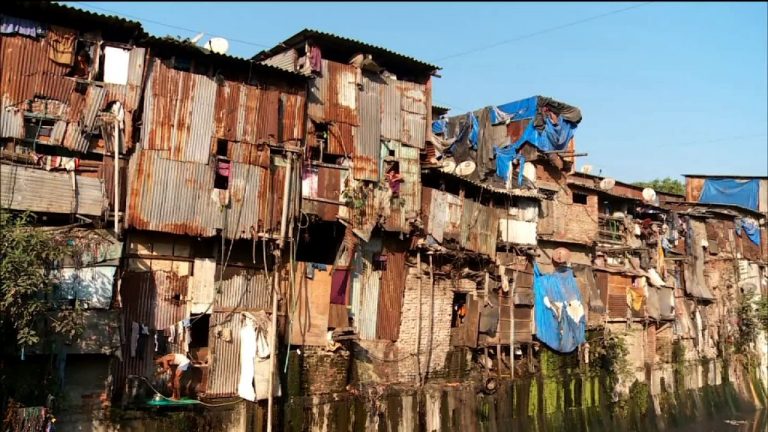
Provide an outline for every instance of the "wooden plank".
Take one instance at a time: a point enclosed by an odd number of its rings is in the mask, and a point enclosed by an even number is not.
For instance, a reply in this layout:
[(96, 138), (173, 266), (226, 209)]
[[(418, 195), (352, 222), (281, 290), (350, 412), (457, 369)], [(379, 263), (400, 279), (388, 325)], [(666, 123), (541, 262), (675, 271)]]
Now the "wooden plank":
[(305, 263), (300, 263), (297, 275), (300, 275), (297, 282), (296, 293), (298, 300), (297, 311), (292, 315), (291, 336), (291, 343), (297, 345), (308, 345), (323, 346), (327, 344), (327, 334), (329, 318), (332, 266), (328, 266), (328, 271), (315, 271), (313, 279), (306, 279)]

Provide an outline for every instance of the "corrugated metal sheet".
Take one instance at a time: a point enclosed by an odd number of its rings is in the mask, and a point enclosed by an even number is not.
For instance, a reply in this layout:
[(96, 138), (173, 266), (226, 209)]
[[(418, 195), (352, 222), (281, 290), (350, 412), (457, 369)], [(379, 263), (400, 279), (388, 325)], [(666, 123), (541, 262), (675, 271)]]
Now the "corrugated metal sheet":
[[(316, 176), (316, 194), (307, 188), (302, 187), (302, 193), (305, 197), (302, 201), (302, 211), (319, 216), (323, 221), (336, 221), (336, 218), (339, 213), (339, 205), (336, 205), (321, 201), (315, 201), (310, 198), (319, 198), (323, 200), (328, 200), (341, 203), (341, 176), (342, 172), (346, 173), (348, 171), (337, 168), (322, 166), (312, 168), (313, 173), (305, 174), (307, 176)], [(307, 186), (311, 186), (308, 181)]]
[(631, 277), (624, 275), (611, 273), (607, 275), (607, 310), (609, 318), (622, 320), (627, 318), (627, 314), (629, 307), (627, 301), (628, 291), (632, 284)]
[(5, 137), (24, 138), (25, 133), (23, 117), (23, 112), (16, 107), (8, 94), (2, 94), (0, 97), (0, 136)]
[(86, 152), (90, 146), (90, 140), (93, 134), (95, 122), (98, 114), (104, 104), (104, 100), (106, 95), (106, 90), (102, 87), (90, 84), (84, 97), (75, 92), (70, 100), (71, 107), (70, 114), (70, 120), (64, 140), (63, 145), (73, 151)]
[[(114, 210), (114, 161), (113, 157), (105, 156), (99, 169), (99, 174), (98, 178), (103, 182), (105, 197), (110, 210)], [(119, 205), (120, 211), (124, 211), (127, 193), (127, 181), (128, 161), (122, 160), (120, 163), (119, 182), (120, 196)]]
[[(233, 273), (227, 277), (227, 273), (222, 281), (218, 285), (219, 294), (215, 295), (215, 300), (214, 311), (220, 311), (224, 309), (251, 310), (267, 310), (271, 308), (271, 296), (272, 290), (268, 283), (267, 277), (262, 270), (244, 269), (228, 270)], [(217, 268), (216, 275), (218, 275), (221, 269)]]
[(381, 97), (381, 119), (382, 123), (381, 132), (382, 136), (387, 139), (400, 141), (402, 137), (401, 130), (402, 130), (401, 109), (401, 94), (398, 88), (397, 81), (390, 78), (385, 78), (386, 85), (380, 85)]
[(241, 368), (240, 361), (240, 333), (243, 323), (242, 315), (238, 313), (216, 312), (210, 316), (210, 329), (231, 329), (231, 340), (227, 341), (218, 336), (216, 331), (209, 331), (209, 357), (210, 371), (208, 384), (205, 395), (211, 398), (237, 396), (237, 391)]
[(34, 212), (71, 213), (93, 216), (101, 215), (105, 205), (100, 179), (75, 175), (76, 190), (73, 190), (72, 173), (49, 172), (42, 170), (3, 163), (0, 167), (0, 202), (2, 207), (18, 210), (29, 210)]
[[(386, 223), (386, 229), (392, 231), (410, 231), (408, 220), (417, 217), (420, 210), (421, 202), (421, 183), (419, 153), (418, 149), (412, 148), (395, 141), (390, 141), (387, 146), (395, 152), (395, 158), (399, 163), (399, 171), (403, 180), (400, 185), (400, 200), (394, 200), (395, 204), (392, 205), (392, 213)], [(424, 214), (431, 214), (428, 211)]]
[(376, 332), (376, 338), (394, 341), (398, 340), (399, 334), (407, 270), (405, 260), (409, 242), (395, 240), (387, 237), (384, 241), (384, 253), (387, 258), (387, 267), (382, 273)]
[(223, 229), (227, 238), (250, 238), (250, 227), (258, 228), (260, 211), (267, 203), (279, 200), (282, 194), (282, 187), (271, 190), (262, 186), (268, 172), (264, 168), (232, 162), (229, 187), (230, 205), (222, 208), (219, 198), (219, 190), (213, 189), (214, 181), (213, 167), (197, 163), (176, 161), (163, 158), (161, 152), (142, 150), (133, 155), (130, 162), (129, 174), (128, 225), (140, 229), (199, 236), (214, 236), (217, 229)]
[(328, 144), (327, 153), (338, 155), (354, 155), (355, 150), (358, 146), (357, 141), (359, 138), (358, 127), (342, 122), (337, 122), (330, 125), (328, 133)]
[(353, 176), (357, 180), (379, 181), (379, 170), (381, 146), (381, 115), (379, 90), (380, 86), (376, 77), (365, 74), (363, 78), (363, 91), (360, 96), (360, 118), (359, 137), (355, 142)]
[(425, 85), (404, 81), (398, 82), (401, 93), (401, 101), (402, 131), (400, 139), (402, 142), (417, 148), (424, 148), (426, 138), (427, 126), (427, 116), (429, 115)]
[(328, 80), (328, 98), (325, 107), (326, 120), (337, 121), (347, 123), (355, 126), (359, 125), (358, 112), (359, 103), (358, 98), (359, 91), (357, 86), (358, 82), (358, 69), (352, 65), (323, 60), (323, 63), (327, 63), (327, 68), (328, 74), (323, 76)]
[(294, 49), (290, 49), (286, 51), (281, 53), (280, 53), (261, 62), (261, 63), (272, 66), (280, 68), (292, 72), (296, 70), (296, 66), (298, 58), (298, 53)]
[[(217, 137), (233, 141), (252, 143), (277, 142), (278, 136), (278, 117), (280, 93), (276, 88), (261, 88), (231, 81), (225, 81), (216, 92), (215, 115), (215, 133)], [(303, 103), (299, 100), (289, 101), (294, 106)]]
[(189, 313), (207, 313), (211, 310), (215, 298), (216, 292), (215, 284), (217, 272), (217, 268), (215, 260), (211, 258), (195, 258), (193, 266), (193, 275), (189, 283)]
[(69, 70), (70, 66), (57, 64), (48, 58), (49, 43), (47, 38), (34, 39), (22, 36), (14, 36), (2, 35), (2, 55), (0, 59), (2, 77), (0, 81), (3, 94), (8, 94), (13, 105), (32, 98), (37, 95), (66, 102), (74, 89), (75, 80), (63, 77)]
[(282, 110), (282, 117), (281, 121), (282, 129), (282, 134), (277, 138), (281, 142), (285, 142), (293, 140), (303, 141), (304, 137), (306, 98), (303, 93), (290, 93), (282, 92), (280, 95)]
[(422, 187), (422, 218), (425, 225), (425, 231), (439, 242), (443, 243), (443, 234), (445, 227), (447, 215), (447, 202), (442, 197), (443, 192), (430, 188)]
[(377, 321), (380, 289), (380, 271), (373, 271), (373, 254), (381, 250), (381, 239), (372, 239), (367, 243), (361, 243), (362, 250), (356, 253), (354, 261), (354, 270), (352, 276), (352, 316), (354, 320), (354, 324), (361, 339), (366, 340), (376, 340)]
[(121, 284), (120, 290), (123, 312), (126, 320), (137, 322), (147, 326), (151, 329), (160, 330), (170, 327), (185, 318), (189, 276), (179, 276), (174, 272), (158, 271), (149, 272), (129, 272), (124, 275)]
[(501, 233), (501, 237), (504, 242), (523, 245), (537, 245), (537, 222), (528, 222), (516, 220), (510, 218), (502, 217), (499, 221), (499, 229)]
[(461, 222), (461, 235), (460, 242), (461, 246), (469, 250), (485, 254), (492, 258), (495, 257), (496, 252), (497, 236), (499, 223), (497, 211), (491, 208), (470, 200), (464, 200), (463, 211)]
[[(145, 122), (143, 148), (168, 151), (168, 158), (175, 160), (208, 163), (211, 152), (211, 141), (213, 134), (214, 108), (216, 103), (217, 89), (216, 83), (209, 77), (176, 70), (167, 66), (156, 58), (151, 65), (150, 77), (145, 90), (145, 105), (144, 118)], [(147, 122), (149, 115), (152, 119)]]

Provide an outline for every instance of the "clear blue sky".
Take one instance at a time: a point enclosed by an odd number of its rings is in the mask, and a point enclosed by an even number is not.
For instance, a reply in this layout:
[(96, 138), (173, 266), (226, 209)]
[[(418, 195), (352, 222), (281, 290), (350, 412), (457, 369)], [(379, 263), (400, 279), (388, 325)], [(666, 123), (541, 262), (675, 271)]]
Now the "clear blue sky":
[[(230, 38), (230, 54), (248, 57), (308, 26), (368, 42), (442, 66), (442, 78), (435, 80), (433, 98), (435, 103), (452, 107), (451, 114), (542, 94), (580, 107), (585, 118), (576, 132), (577, 150), (590, 153), (577, 164), (589, 163), (604, 174), (627, 182), (690, 173), (768, 175), (768, 11), (765, 3), (655, 3), (520, 39), (526, 36), (640, 3), (181, 3), (123, 3), (67, 2), (71, 5), (101, 13), (114, 13), (141, 21), (150, 34), (190, 37), (196, 33), (168, 27), (177, 26)], [(483, 51), (476, 49), (513, 39), (518, 39)], [(451, 58), (442, 58), (468, 51), (475, 52)]]

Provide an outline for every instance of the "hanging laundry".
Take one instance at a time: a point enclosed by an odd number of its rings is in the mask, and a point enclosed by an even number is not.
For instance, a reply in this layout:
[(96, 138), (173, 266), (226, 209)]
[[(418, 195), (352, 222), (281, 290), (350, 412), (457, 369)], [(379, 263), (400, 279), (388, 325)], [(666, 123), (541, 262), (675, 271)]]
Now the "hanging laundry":
[(174, 324), (167, 329), (169, 335), (168, 339), (169, 343), (174, 343), (176, 336), (176, 327)]
[(139, 336), (139, 324), (135, 322), (131, 322), (131, 326), (130, 347), (131, 357), (136, 357), (136, 354)]
[(238, 385), (238, 394), (241, 398), (254, 402), (256, 395), (253, 385), (255, 361), (256, 357), (256, 331), (252, 320), (246, 319), (244, 324), (240, 331), (240, 377)]
[(309, 60), (310, 68), (313, 73), (317, 73), (322, 74), (322, 62), (321, 51), (319, 47), (320, 46), (312, 45), (310, 49), (309, 56)]
[(0, 34), (18, 34), (33, 37), (37, 37), (45, 35), (46, 31), (44, 26), (36, 21), (0, 15)]
[(229, 160), (223, 159), (218, 159), (217, 164), (217, 171), (218, 175), (229, 178), (230, 174), (230, 169), (231, 165)]
[(331, 294), (330, 303), (338, 305), (346, 305), (346, 293), (349, 280), (350, 270), (345, 270), (335, 269), (333, 275), (331, 285)]
[(77, 33), (65, 28), (57, 26), (51, 26), (47, 39), (47, 42), (49, 46), (49, 58), (56, 63), (72, 66), (75, 58), (75, 46), (77, 38)]

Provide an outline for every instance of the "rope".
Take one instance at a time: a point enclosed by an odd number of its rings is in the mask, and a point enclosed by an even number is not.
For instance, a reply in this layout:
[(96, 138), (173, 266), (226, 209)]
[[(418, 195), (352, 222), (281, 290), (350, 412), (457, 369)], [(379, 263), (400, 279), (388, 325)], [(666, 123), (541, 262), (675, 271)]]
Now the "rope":
[[(166, 400), (173, 402), (176, 402), (176, 400), (165, 396), (160, 393), (149, 381), (146, 377), (142, 376), (137, 376), (145, 381), (148, 386), (155, 392), (155, 394), (161, 397)], [(210, 404), (202, 401), (198, 399), (197, 401), (201, 404), (205, 406), (212, 407), (218, 407), (222, 406), (233, 405), (242, 402), (243, 398), (238, 398), (238, 400), (230, 402), (218, 404)]]

